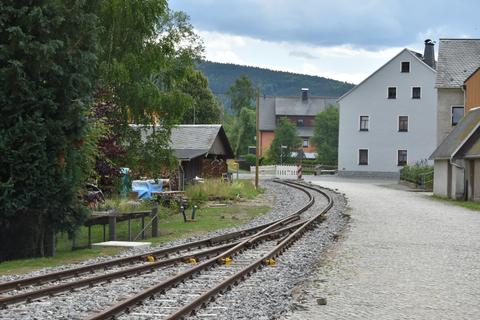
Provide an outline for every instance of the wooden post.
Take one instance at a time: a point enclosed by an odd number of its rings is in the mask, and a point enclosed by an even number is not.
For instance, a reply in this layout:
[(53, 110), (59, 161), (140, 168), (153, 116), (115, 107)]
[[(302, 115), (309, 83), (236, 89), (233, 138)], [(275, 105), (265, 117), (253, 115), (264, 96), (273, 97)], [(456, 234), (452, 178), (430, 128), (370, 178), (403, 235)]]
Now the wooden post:
[(91, 225), (89, 225), (88, 228), (88, 247), (91, 248), (91, 242), (92, 244), (91, 237)]
[(255, 180), (255, 188), (258, 188), (259, 182), (259, 167), (260, 147), (260, 141), (259, 120), (259, 112), (260, 96), (260, 92), (259, 88), (257, 88), (256, 107), (256, 159)]
[(131, 234), (131, 219), (129, 216), (128, 223), (128, 241), (132, 241)]
[(146, 216), (142, 215), (141, 220), (141, 228), (142, 240), (146, 239), (145, 238), (145, 217)]
[(152, 237), (157, 237), (159, 236), (159, 232), (158, 228), (159, 224), (158, 218), (159, 219), (157, 214), (158, 212), (158, 207), (154, 207), (156, 208), (152, 208), (151, 217), (152, 220), (151, 221), (152, 233), (151, 231)]
[(108, 220), (109, 222), (109, 241), (115, 241), (116, 239), (116, 217), (115, 213), (112, 212), (109, 216)]
[(103, 224), (103, 242), (106, 242), (106, 226), (107, 225)]

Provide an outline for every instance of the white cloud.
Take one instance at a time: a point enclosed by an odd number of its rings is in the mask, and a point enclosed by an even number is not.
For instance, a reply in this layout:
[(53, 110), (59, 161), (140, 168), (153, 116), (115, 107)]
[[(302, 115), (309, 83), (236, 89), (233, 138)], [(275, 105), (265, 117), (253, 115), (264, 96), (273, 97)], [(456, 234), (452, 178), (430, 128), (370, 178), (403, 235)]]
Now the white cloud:
[(300, 43), (265, 41), (254, 38), (215, 32), (197, 30), (198, 34), (203, 38), (206, 49), (206, 58), (210, 61), (235, 63), (297, 73), (302, 73), (330, 78), (343, 81), (358, 83), (369, 75), (403, 49), (398, 47), (378, 50), (377, 51), (358, 48), (350, 45), (326, 46), (313, 46)]

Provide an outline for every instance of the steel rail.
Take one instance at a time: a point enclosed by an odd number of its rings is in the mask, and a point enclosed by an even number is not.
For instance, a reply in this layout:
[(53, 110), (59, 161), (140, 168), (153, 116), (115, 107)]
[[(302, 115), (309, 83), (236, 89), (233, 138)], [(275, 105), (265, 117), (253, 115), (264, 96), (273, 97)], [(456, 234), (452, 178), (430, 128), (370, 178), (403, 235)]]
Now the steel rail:
[(12, 290), (18, 290), (27, 286), (42, 285), (49, 282), (54, 282), (76, 277), (88, 273), (93, 273), (97, 270), (102, 269), (107, 269), (114, 266), (120, 266), (145, 261), (149, 255), (157, 258), (163, 255), (166, 259), (170, 253), (178, 253), (183, 250), (190, 250), (194, 248), (210, 247), (219, 244), (239, 239), (256, 233), (264, 228), (271, 227), (269, 230), (273, 229), (277, 226), (281, 225), (278, 220), (257, 226), (205, 239), (186, 243), (179, 245), (121, 258), (114, 259), (103, 262), (88, 265), (60, 271), (53, 272), (46, 274), (5, 282), (0, 282), (0, 293)]
[[(293, 219), (297, 219), (299, 215), (307, 210), (314, 204), (315, 200), (311, 194), (301, 186), (289, 184), (282, 181), (275, 181), (278, 183), (288, 185), (304, 192), (308, 197), (308, 201), (306, 205), (285, 218), (281, 219), (259, 231), (252, 236), (220, 254), (176, 275), (150, 287), (134, 295), (121, 302), (114, 305), (88, 318), (89, 320), (112, 319), (118, 315), (129, 311), (137, 305), (158, 293), (163, 293), (181, 282), (193, 277), (196, 274), (203, 270), (211, 268), (220, 263), (226, 258), (252, 247), (255, 242), (262, 240), (266, 237), (267, 232), (276, 227), (291, 223)], [(296, 227), (301, 228), (304, 223), (298, 223)]]
[(188, 304), (179, 309), (179, 310), (165, 319), (170, 320), (174, 320), (181, 319), (190, 314), (194, 314), (196, 309), (201, 307), (205, 307), (208, 302), (214, 300), (216, 295), (229, 289), (251, 274), (267, 264), (267, 260), (278, 257), (281, 254), (305, 233), (308, 228), (312, 228), (315, 223), (323, 220), (324, 215), (330, 210), (333, 205), (333, 199), (321, 190), (308, 186), (303, 186), (304, 187), (316, 191), (325, 196), (328, 200), (327, 206), (319, 213), (305, 222), (291, 234), (282, 241), (272, 250), (265, 255), (243, 269), (200, 296)]
[[(182, 262), (188, 262), (192, 257), (198, 262), (201, 257), (208, 257), (223, 252), (233, 247), (242, 241), (235, 242), (226, 244), (190, 254), (163, 260), (156, 261), (151, 263), (133, 267), (105, 274), (89, 277), (75, 281), (65, 283), (47, 287), (14, 295), (8, 295), (0, 297), (0, 309), (4, 309), (9, 305), (25, 301), (30, 302), (34, 299), (52, 295), (83, 287), (91, 287), (95, 284), (105, 282), (124, 277), (143, 274), (147, 272), (152, 272), (158, 268), (171, 265)], [(288, 233), (300, 226), (302, 222), (292, 225), (263, 234), (257, 238), (257, 242), (266, 239), (274, 239), (282, 236), (283, 234)]]

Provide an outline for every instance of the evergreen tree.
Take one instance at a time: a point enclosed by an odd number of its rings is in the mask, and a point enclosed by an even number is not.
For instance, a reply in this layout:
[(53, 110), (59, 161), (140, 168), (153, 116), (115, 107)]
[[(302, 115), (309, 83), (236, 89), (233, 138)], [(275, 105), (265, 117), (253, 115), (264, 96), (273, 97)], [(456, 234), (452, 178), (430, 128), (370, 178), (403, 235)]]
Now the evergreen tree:
[(86, 115), (93, 87), (93, 81), (96, 63), (97, 41), (98, 32), (95, 1), (80, 0), (62, 1), (37, 1), (5, 0), (0, 3), (0, 103), (2, 114), (0, 121), (0, 230), (0, 260), (45, 255), (46, 249), (45, 244), (51, 242), (53, 234), (59, 231), (71, 231), (85, 218), (85, 212), (77, 199), (85, 178), (82, 173), (83, 154), (80, 150), (87, 132)]
[(295, 125), (286, 118), (280, 118), (279, 122), (274, 132), (275, 136), (270, 147), (268, 151), (269, 158), (277, 163), (289, 161), (291, 152), (297, 152), (301, 147), (302, 140), (297, 134)]
[(187, 94), (193, 99), (193, 103), (186, 108), (181, 123), (186, 124), (217, 124), (221, 122), (223, 109), (220, 103), (208, 87), (208, 80), (200, 71), (191, 71), (187, 76), (181, 87), (182, 91)]
[(338, 156), (338, 146), (339, 124), (339, 112), (337, 108), (331, 106), (318, 114), (315, 119), (315, 124), (314, 135), (312, 139), (312, 142), (315, 147), (318, 154), (318, 159), (320, 163), (327, 165), (336, 165)]
[(227, 94), (230, 99), (230, 106), (232, 111), (234, 115), (238, 115), (242, 108), (249, 108), (254, 109), (255, 90), (254, 89), (251, 80), (246, 75), (242, 75), (236, 79), (234, 83), (228, 88)]

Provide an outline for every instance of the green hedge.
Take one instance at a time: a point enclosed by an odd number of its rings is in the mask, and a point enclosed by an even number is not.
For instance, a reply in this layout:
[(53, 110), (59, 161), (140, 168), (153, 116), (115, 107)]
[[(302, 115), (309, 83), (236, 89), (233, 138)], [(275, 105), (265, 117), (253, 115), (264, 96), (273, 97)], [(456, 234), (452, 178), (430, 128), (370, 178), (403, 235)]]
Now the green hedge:
[(404, 167), (400, 170), (400, 179), (406, 181), (414, 183), (418, 186), (422, 186), (427, 189), (431, 189), (433, 186), (433, 166), (422, 164), (417, 164), (413, 165), (408, 165)]

